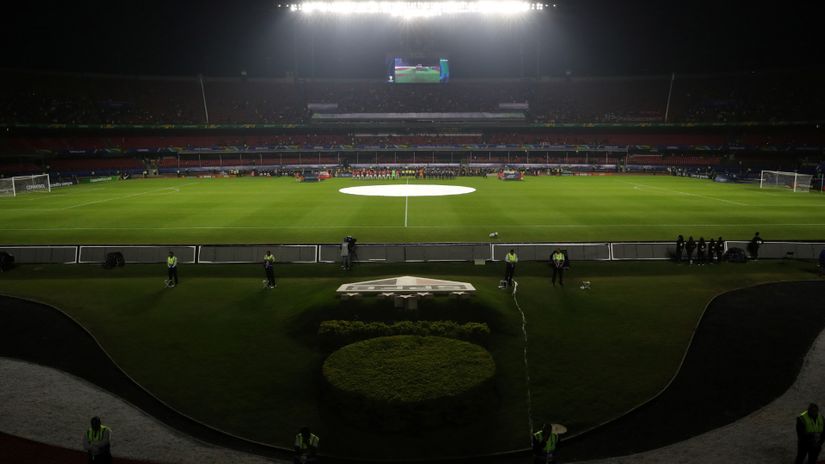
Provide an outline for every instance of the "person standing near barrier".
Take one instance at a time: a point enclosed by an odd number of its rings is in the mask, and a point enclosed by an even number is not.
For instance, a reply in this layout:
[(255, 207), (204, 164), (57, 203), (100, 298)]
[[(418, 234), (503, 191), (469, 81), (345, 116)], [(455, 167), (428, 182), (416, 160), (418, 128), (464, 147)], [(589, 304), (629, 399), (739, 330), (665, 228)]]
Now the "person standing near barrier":
[(311, 432), (307, 426), (301, 428), (295, 438), (294, 447), (295, 455), (293, 459), (294, 464), (298, 464), (313, 463), (317, 462), (317, 453), (319, 446), (319, 437)]
[(510, 249), (505, 258), (505, 262), (506, 266), (505, 270), (504, 285), (505, 288), (512, 286), (513, 277), (516, 265), (518, 261), (518, 257), (514, 250), (515, 249)]
[(696, 248), (696, 243), (691, 235), (689, 237), (685, 247), (689, 264), (693, 264), (693, 254)]
[(556, 281), (557, 275), (559, 282), (560, 286), (564, 286), (563, 281), (564, 270), (564, 266), (566, 258), (563, 252), (559, 249), (555, 249), (551, 256), (551, 263), (553, 267), (552, 282), (554, 287), (556, 285)]
[(676, 241), (676, 248), (675, 259), (677, 263), (681, 262), (683, 253), (685, 246), (685, 241), (683, 236), (679, 235)]
[(759, 249), (764, 241), (760, 236), (760, 232), (756, 232), (754, 236), (751, 240), (748, 245), (748, 250), (753, 260), (758, 260)]
[(274, 268), (275, 258), (273, 254), (268, 250), (264, 257), (264, 267), (266, 275), (267, 281), (267, 288), (271, 289), (277, 286), (276, 285), (274, 275)]
[(178, 259), (171, 250), (167, 259), (168, 276), (167, 285), (169, 288), (174, 287), (179, 284), (178, 278), (177, 267)]
[(717, 263), (721, 263), (723, 258), (724, 252), (724, 242), (723, 237), (719, 236), (716, 243), (716, 248), (715, 250)]
[(707, 245), (703, 237), (700, 238), (697, 244), (697, 260), (699, 265), (704, 265), (705, 263), (706, 253), (707, 249)]
[(83, 436), (83, 447), (87, 454), (89, 463), (100, 464), (106, 464), (111, 463), (112, 458), (110, 450), (110, 430), (107, 426), (102, 425), (99, 417), (92, 417), (90, 427)]
[(825, 274), (825, 248), (823, 248), (820, 252), (818, 259), (819, 272), (821, 276)]
[(708, 243), (707, 248), (707, 261), (709, 264), (713, 264), (714, 262), (715, 253), (716, 249), (716, 240), (713, 238), (711, 238)]
[(349, 237), (346, 237), (340, 246), (340, 252), (342, 263), (342, 268), (345, 270), (350, 270), (352, 266), (352, 252)]
[(804, 464), (807, 456), (807, 464), (816, 464), (825, 438), (825, 434), (823, 434), (823, 417), (819, 413), (818, 405), (811, 403), (806, 410), (797, 417), (796, 422), (796, 430), (798, 441), (798, 450), (795, 462), (797, 464)]
[(535, 464), (550, 464), (556, 462), (556, 457), (559, 441), (559, 436), (552, 431), (552, 426), (544, 423), (539, 431), (535, 432), (532, 438), (532, 445)]

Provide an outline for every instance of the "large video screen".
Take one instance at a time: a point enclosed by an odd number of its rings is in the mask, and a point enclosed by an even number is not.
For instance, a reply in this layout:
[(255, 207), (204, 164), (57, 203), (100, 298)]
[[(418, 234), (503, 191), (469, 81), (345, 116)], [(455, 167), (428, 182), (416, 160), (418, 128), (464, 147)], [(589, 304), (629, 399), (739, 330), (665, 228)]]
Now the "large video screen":
[(401, 84), (414, 83), (414, 84), (425, 83), (444, 83), (448, 82), (450, 73), (448, 59), (444, 58), (418, 58), (394, 57), (391, 61), (391, 65), (388, 78), (389, 82)]

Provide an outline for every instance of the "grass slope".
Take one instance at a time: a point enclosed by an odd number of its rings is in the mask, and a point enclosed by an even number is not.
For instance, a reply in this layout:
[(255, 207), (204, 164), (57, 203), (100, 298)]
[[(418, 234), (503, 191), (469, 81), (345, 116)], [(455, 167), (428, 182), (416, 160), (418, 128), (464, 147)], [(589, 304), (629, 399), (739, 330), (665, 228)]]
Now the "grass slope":
[(615, 176), (611, 177), (530, 177), (522, 182), (502, 182), (494, 179), (462, 178), (451, 181), (413, 181), (409, 182), (463, 185), (478, 189), (472, 194), (453, 196), (404, 198), (363, 197), (340, 194), (337, 189), (355, 185), (389, 183), (394, 181), (363, 182), (350, 179), (333, 179), (318, 183), (298, 183), (290, 178), (189, 179), (141, 179), (69, 187), (46, 194), (32, 194), (0, 199), (0, 244), (149, 243), (293, 243), (336, 242), (350, 234), (365, 242), (487, 241), (489, 232), (498, 231), (502, 241), (563, 241), (672, 240), (676, 234), (700, 236), (723, 236), (727, 239), (749, 239), (756, 229), (768, 240), (823, 239), (825, 220), (824, 198), (818, 193), (803, 194), (685, 178), (641, 176)]
[[(252, 439), (288, 446), (296, 428), (309, 423), (324, 439), (325, 453), (369, 457), (399, 457), (477, 454), (526, 447), (529, 443), (521, 319), (510, 295), (495, 288), (502, 271), (501, 267), (460, 264), (423, 264), (399, 266), (369, 265), (344, 275), (336, 266), (310, 265), (278, 266), (278, 274), (288, 274), (275, 290), (262, 290), (259, 266), (182, 266), (180, 287), (163, 289), (164, 267), (133, 265), (108, 272), (96, 266), (24, 266), (2, 276), (0, 292), (34, 298), (60, 306), (93, 332), (108, 352), (135, 379), (170, 404), (203, 421)], [(576, 263), (564, 289), (550, 286), (546, 267), (538, 264), (519, 266), (519, 302), (528, 319), (530, 371), (534, 421), (561, 421), (577, 432), (621, 413), (656, 393), (672, 377), (704, 305), (721, 291), (767, 281), (810, 278), (809, 264), (784, 261), (700, 267), (677, 266), (670, 263)], [(353, 428), (347, 420), (321, 407), (320, 371), (324, 356), (315, 335), (321, 319), (391, 320), (398, 317), (386, 301), (368, 300), (343, 304), (334, 299), (334, 290), (340, 283), (404, 274), (439, 277), (472, 282), (480, 290), (471, 305), (431, 303), (422, 307), (420, 317), (487, 322), (493, 330), (489, 348), (497, 365), (496, 388), (501, 398), (500, 406), (475, 423), (452, 429), (421, 430), (418, 434), (385, 434)], [(571, 283), (581, 279), (593, 281), (593, 290), (583, 292)]]

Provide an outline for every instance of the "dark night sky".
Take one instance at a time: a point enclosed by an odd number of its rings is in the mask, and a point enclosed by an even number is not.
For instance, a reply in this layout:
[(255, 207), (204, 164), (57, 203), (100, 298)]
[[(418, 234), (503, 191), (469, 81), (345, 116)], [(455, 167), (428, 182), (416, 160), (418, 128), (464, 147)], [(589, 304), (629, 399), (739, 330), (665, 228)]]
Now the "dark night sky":
[(252, 76), (283, 76), (297, 60), (301, 76), (338, 77), (382, 77), (385, 57), (388, 52), (407, 48), (448, 53), (454, 77), (535, 76), (537, 59), (543, 75), (560, 75), (569, 69), (576, 75), (604, 75), (734, 71), (760, 69), (822, 67), (824, 39), (817, 1), (775, 3), (708, 1), (559, 0), (559, 7), (517, 22), (459, 19), (444, 19), (412, 25), (390, 19), (306, 21), (298, 15), (276, 7), (273, 1), (154, 1), (124, 0), (106, 2), (38, 1), (11, 8), (7, 2), (0, 24), (4, 47), (0, 66), (73, 71), (187, 75), (197, 74), (237, 76), (243, 68)]

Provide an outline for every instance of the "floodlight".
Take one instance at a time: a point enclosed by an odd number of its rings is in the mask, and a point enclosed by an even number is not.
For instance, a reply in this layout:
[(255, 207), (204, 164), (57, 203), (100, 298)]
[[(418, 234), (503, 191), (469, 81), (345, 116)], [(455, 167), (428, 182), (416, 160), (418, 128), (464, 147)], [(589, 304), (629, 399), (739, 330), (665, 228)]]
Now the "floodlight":
[(494, 1), (481, 0), (477, 1), (419, 1), (415, 2), (393, 1), (309, 1), (299, 4), (297, 10), (306, 13), (321, 13), (345, 15), (359, 14), (364, 15), (382, 14), (405, 18), (422, 18), (446, 15), (475, 13), (485, 15), (512, 15), (521, 14), (531, 10), (537, 10), (537, 4), (516, 0)]

